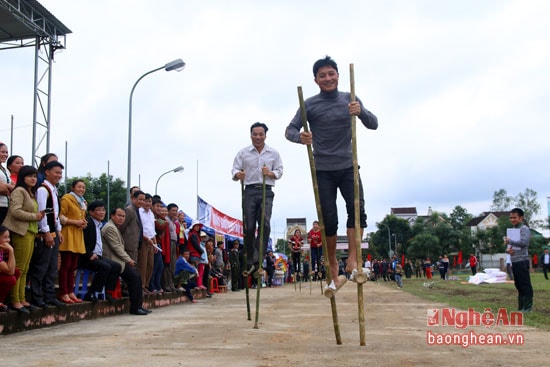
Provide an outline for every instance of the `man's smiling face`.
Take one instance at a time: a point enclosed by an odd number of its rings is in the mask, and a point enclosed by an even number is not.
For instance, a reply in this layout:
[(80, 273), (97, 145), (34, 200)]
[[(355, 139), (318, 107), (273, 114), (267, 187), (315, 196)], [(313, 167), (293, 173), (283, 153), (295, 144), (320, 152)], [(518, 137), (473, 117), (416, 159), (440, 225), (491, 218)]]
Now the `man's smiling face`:
[(315, 79), (315, 83), (320, 87), (321, 91), (326, 92), (331, 92), (337, 89), (338, 85), (339, 75), (337, 71), (333, 67), (329, 66), (322, 66), (317, 72)]

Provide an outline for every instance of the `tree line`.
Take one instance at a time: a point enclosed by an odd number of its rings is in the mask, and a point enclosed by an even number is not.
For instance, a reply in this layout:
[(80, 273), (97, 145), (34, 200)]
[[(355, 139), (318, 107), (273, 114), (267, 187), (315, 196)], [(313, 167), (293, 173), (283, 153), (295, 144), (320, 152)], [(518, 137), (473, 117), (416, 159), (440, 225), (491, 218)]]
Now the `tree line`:
[[(503, 241), (507, 229), (512, 227), (508, 215), (503, 215), (498, 218), (497, 225), (484, 230), (480, 229), (474, 232), (467, 224), (475, 217), (461, 206), (456, 206), (450, 214), (435, 212), (427, 217), (420, 217), (411, 225), (407, 220), (391, 215), (387, 215), (382, 222), (377, 224), (378, 230), (370, 234), (369, 242), (372, 246), (367, 252), (376, 257), (390, 257), (387, 229), (388, 227), (392, 235), (390, 236), (391, 251), (400, 255), (402, 254), (411, 259), (429, 257), (436, 260), (442, 254), (452, 255), (461, 251), (463, 255), (463, 261), (466, 261), (470, 253), (483, 253), (488, 254), (503, 253), (506, 247)], [(542, 208), (537, 201), (537, 192), (528, 188), (515, 196), (509, 196), (505, 189), (501, 189), (494, 192), (492, 205), (489, 211), (498, 212), (506, 212), (516, 207), (522, 208), (525, 213), (525, 220), (532, 230), (531, 240), (529, 250), (530, 254), (540, 254), (549, 241), (538, 232), (533, 230), (548, 228), (548, 220), (544, 221), (536, 218)]]
[[(411, 259), (428, 257), (435, 259), (444, 254), (452, 255), (462, 251), (464, 262), (470, 253), (486, 253), (491, 254), (504, 252), (505, 248), (503, 238), (506, 234), (506, 229), (512, 227), (507, 215), (499, 217), (497, 226), (472, 233), (471, 228), (466, 225), (475, 217), (458, 204), (450, 214), (434, 212), (429, 217), (420, 217), (411, 225), (407, 220), (388, 214), (381, 223), (377, 223), (377, 231), (368, 234), (369, 250), (363, 250), (364, 257), (368, 254), (376, 258), (389, 257), (391, 253), (402, 254)], [(86, 183), (86, 191), (85, 198), (88, 203), (97, 200), (102, 200), (110, 209), (116, 207), (125, 207), (127, 201), (125, 182), (119, 178), (115, 179), (111, 176), (104, 173), (97, 177), (93, 177), (88, 172), (87, 176), (78, 176), (67, 179), (65, 185), (60, 185), (59, 192), (61, 196), (70, 190), (70, 185), (74, 180), (81, 179)], [(510, 196), (505, 189), (495, 190), (490, 211), (508, 211), (515, 207), (520, 207), (525, 211), (525, 220), (532, 229), (541, 229), (548, 228), (548, 220), (544, 221), (537, 218), (542, 208), (537, 201), (537, 192), (528, 188), (514, 196)], [(549, 241), (535, 231), (531, 237), (529, 253), (541, 253)], [(286, 253), (288, 249), (286, 239), (278, 239), (275, 243), (275, 251)], [(388, 228), (390, 233), (388, 240)]]
[(97, 177), (92, 177), (89, 172), (86, 176), (76, 176), (67, 179), (65, 183), (60, 185), (58, 189), (60, 196), (71, 191), (71, 183), (76, 180), (83, 180), (86, 184), (85, 200), (89, 203), (95, 200), (100, 200), (104, 202), (107, 210), (118, 207), (123, 208), (126, 206), (127, 199), (125, 182), (119, 178), (113, 179), (113, 176), (104, 173)]

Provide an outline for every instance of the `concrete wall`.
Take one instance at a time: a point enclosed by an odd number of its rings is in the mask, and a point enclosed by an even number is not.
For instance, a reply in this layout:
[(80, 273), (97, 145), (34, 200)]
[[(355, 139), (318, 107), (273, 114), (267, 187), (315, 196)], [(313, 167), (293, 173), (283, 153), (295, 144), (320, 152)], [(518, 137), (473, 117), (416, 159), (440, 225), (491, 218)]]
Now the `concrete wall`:
[[(125, 297), (119, 300), (113, 301), (100, 301), (95, 305), (89, 302), (69, 305), (61, 309), (51, 306), (46, 309), (39, 309), (27, 315), (19, 313), (15, 311), (4, 312), (0, 312), (0, 334), (7, 334), (27, 330), (40, 328), (54, 325), (112, 316), (129, 313), (129, 299)], [(162, 295), (143, 296), (143, 307), (153, 310), (156, 308), (189, 302), (184, 293), (165, 293)], [(197, 299), (204, 298), (207, 292), (203, 290), (193, 290), (193, 297)]]

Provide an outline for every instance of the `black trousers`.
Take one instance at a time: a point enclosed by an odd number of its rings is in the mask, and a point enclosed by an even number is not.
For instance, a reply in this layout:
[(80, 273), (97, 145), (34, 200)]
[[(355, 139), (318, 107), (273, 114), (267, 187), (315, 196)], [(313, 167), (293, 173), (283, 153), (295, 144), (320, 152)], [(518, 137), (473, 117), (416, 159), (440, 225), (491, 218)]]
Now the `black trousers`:
[(292, 259), (294, 267), (296, 273), (300, 273), (301, 271), (301, 265), (300, 267), (301, 259), (301, 253), (299, 252), (292, 252)]
[(548, 273), (550, 270), (550, 264), (544, 264), (543, 262), (542, 266), (543, 268), (543, 272), (546, 280), (547, 279), (548, 281)]
[[(261, 188), (246, 187), (244, 195), (245, 197), (245, 227), (246, 231), (245, 236), (245, 248), (247, 252), (247, 260), (248, 264), (244, 264), (244, 266), (259, 262), (259, 240), (260, 229), (258, 229), (258, 237), (256, 237), (256, 230), (261, 224), (263, 193)], [(266, 190), (265, 209), (263, 236), (263, 253), (265, 256), (270, 234), (270, 221), (272, 213), (272, 203), (273, 205), (274, 194), (272, 190)]]
[(528, 299), (532, 300), (533, 296), (533, 289), (531, 283), (529, 270), (529, 260), (525, 260), (512, 263), (512, 268), (514, 279), (515, 286), (518, 291), (518, 300), (521, 304), (521, 299)]
[(268, 267), (266, 270), (268, 276), (267, 285), (269, 287), (271, 287), (273, 284), (274, 271), (275, 271), (274, 267)]
[(121, 265), (118, 263), (107, 258), (100, 257), (95, 260), (85, 259), (81, 258), (79, 266), (81, 268), (90, 270), (96, 272), (93, 278), (92, 284), (89, 288), (89, 293), (100, 292), (104, 286), (107, 291), (112, 291), (115, 289), (117, 281), (121, 272)]
[(124, 271), (120, 275), (124, 282), (127, 284), (130, 302), (130, 312), (134, 312), (141, 308), (143, 304), (143, 300), (142, 287), (141, 277), (138, 271), (134, 268), (126, 264)]
[(46, 245), (45, 241), (41, 238), (36, 238), (33, 253), (31, 260), (28, 274), (30, 275), (32, 300), (36, 303), (40, 303), (44, 302), (48, 303), (54, 301), (56, 298), (55, 284), (58, 272), (59, 236), (54, 237), (54, 246), (50, 247)]
[(236, 290), (240, 288), (239, 285), (239, 279), (241, 274), (240, 265), (238, 264), (232, 263), (231, 266), (231, 286), (232, 290)]
[(183, 285), (184, 289), (185, 289), (185, 293), (190, 302), (194, 300), (193, 295), (191, 290), (195, 288), (197, 285), (195, 281), (191, 279), (187, 282), (187, 283)]

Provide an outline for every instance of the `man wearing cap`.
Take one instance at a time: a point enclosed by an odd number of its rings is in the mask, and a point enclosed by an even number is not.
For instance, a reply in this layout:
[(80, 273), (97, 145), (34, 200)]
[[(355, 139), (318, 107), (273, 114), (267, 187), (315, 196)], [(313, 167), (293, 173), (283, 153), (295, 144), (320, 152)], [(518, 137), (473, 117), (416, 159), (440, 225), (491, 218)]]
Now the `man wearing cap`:
[(240, 244), (238, 240), (234, 240), (232, 247), (229, 253), (229, 261), (231, 269), (231, 287), (232, 291), (240, 291), (239, 283), (241, 264), (240, 266), (239, 254), (239, 250)]
[(192, 221), (190, 229), (188, 234), (187, 249), (190, 254), (190, 260), (198, 262), (201, 256), (202, 250), (200, 246), (200, 235), (201, 229), (203, 225), (196, 219)]
[(232, 179), (235, 181), (240, 180), (245, 184), (244, 197), (244, 212), (245, 220), (244, 227), (245, 231), (244, 242), (247, 258), (247, 270), (250, 271), (259, 269), (259, 238), (255, 237), (257, 225), (261, 225), (263, 193), (263, 185), (265, 181), (265, 204), (264, 213), (263, 246), (264, 254), (267, 247), (268, 240), (270, 236), (270, 222), (274, 193), (272, 189), (276, 180), (280, 179), (283, 174), (283, 164), (279, 153), (271, 147), (265, 144), (266, 134), (269, 128), (263, 123), (255, 122), (250, 129), (252, 144), (240, 150), (234, 160), (232, 170)]
[[(208, 254), (206, 248), (206, 242), (208, 241), (209, 237), (204, 231), (200, 231), (200, 238), (201, 256), (198, 262), (199, 279), (197, 281), (197, 286), (201, 289), (206, 290), (209, 288), (205, 285), (208, 285), (209, 265), (209, 261)], [(210, 296), (210, 292), (207, 291), (207, 296)]]

